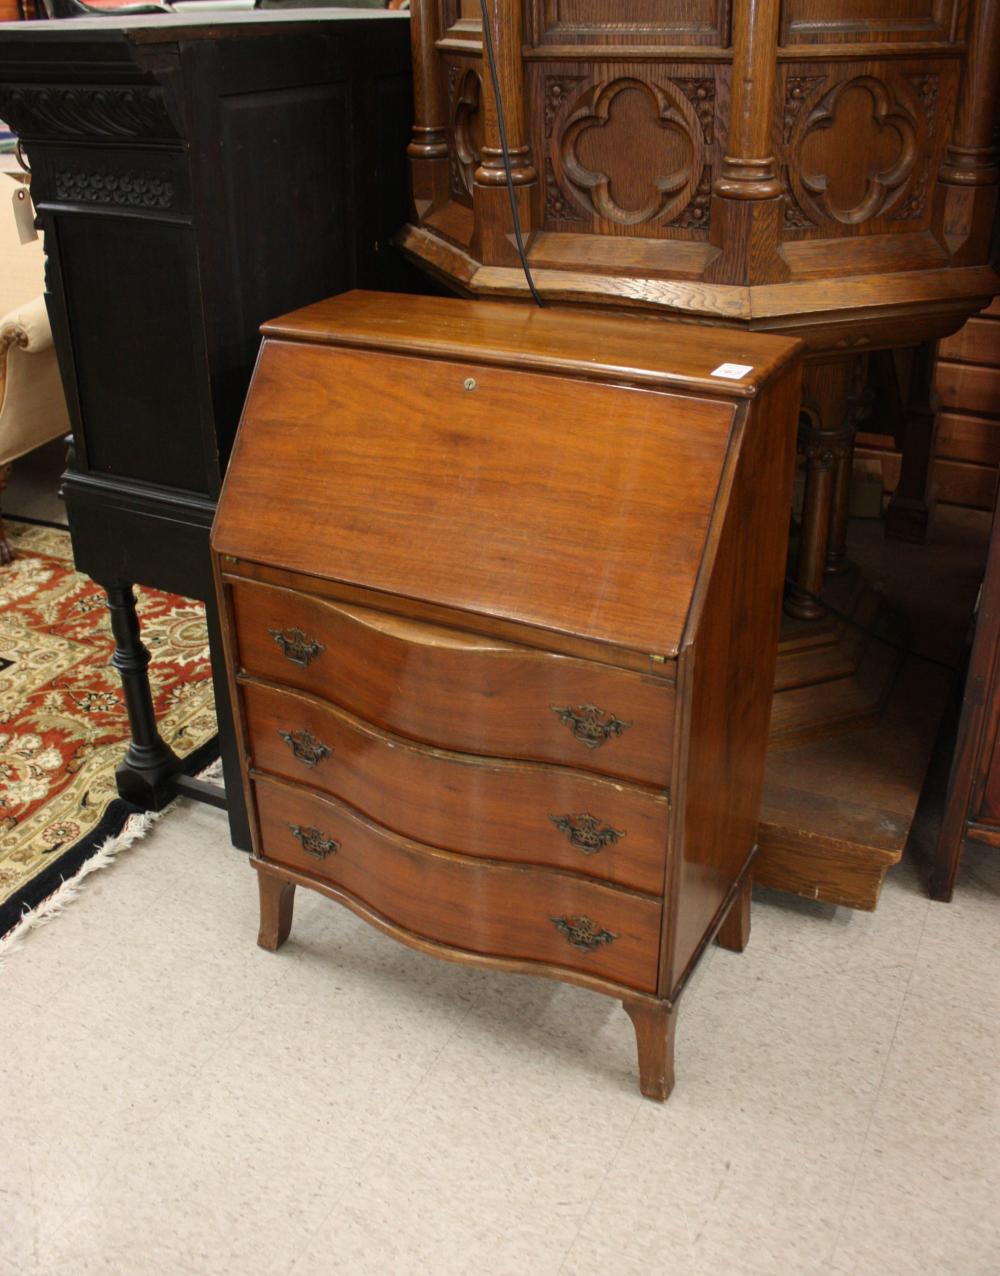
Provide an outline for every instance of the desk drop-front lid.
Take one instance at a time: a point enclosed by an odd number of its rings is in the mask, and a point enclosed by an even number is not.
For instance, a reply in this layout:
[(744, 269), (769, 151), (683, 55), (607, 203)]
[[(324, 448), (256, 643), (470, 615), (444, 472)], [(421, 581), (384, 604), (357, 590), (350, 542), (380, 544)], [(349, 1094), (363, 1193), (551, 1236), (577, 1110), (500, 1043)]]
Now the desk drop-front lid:
[[(372, 592), (384, 605), (426, 603), (461, 627), (515, 626), (525, 641), (559, 651), (582, 641), (670, 659), (679, 649), (702, 563), (709, 558), (712, 528), (727, 498), (727, 456), (739, 447), (741, 406), (790, 361), (798, 346), (784, 339), (652, 321), (505, 304), (353, 293), (269, 323), (217, 514), (213, 542), (217, 553)], [(711, 375), (722, 364), (750, 369), (733, 379)]]

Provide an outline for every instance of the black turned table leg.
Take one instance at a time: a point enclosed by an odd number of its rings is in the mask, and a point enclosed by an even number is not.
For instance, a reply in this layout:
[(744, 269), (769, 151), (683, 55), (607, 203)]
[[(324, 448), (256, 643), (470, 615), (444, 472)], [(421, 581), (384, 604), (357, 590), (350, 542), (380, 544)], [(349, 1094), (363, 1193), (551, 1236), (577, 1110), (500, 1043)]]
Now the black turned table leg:
[(112, 630), (116, 644), (112, 662), (120, 675), (131, 732), (131, 740), (124, 759), (116, 769), (117, 788), (122, 797), (147, 810), (160, 810), (177, 794), (173, 779), (181, 767), (180, 760), (160, 737), (157, 727), (148, 675), (150, 656), (141, 639), (132, 584), (117, 584), (106, 588)]

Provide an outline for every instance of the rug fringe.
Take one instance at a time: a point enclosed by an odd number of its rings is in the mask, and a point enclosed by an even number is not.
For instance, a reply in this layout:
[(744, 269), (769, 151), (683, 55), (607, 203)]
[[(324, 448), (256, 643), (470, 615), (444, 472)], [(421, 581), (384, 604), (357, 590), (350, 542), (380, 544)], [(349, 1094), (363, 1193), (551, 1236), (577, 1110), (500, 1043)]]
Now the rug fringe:
[[(120, 832), (111, 836), (86, 860), (72, 877), (63, 880), (54, 892), (33, 909), (24, 913), (21, 918), (0, 940), (0, 969), (13, 951), (21, 945), (29, 932), (35, 928), (44, 925), (57, 916), (80, 895), (84, 881), (89, 875), (113, 864), (121, 852), (128, 849), (147, 834), (153, 825), (174, 809), (178, 801), (189, 799), (177, 798), (158, 812), (140, 812), (129, 816)], [(210, 780), (221, 778), (221, 761), (217, 760), (198, 774), (197, 779)]]

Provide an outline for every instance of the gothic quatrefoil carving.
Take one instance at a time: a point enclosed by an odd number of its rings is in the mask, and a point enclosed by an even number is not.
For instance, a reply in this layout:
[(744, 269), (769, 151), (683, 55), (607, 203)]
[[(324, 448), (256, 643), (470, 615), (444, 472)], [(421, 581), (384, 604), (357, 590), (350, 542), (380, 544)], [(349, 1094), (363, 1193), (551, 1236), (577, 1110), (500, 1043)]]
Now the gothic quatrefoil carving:
[(888, 212), (902, 195), (918, 156), (917, 130), (914, 119), (907, 107), (894, 97), (884, 82), (872, 76), (858, 76), (838, 83), (823, 96), (807, 116), (792, 147), (792, 181), (801, 202), (823, 216), (852, 226)]
[(552, 138), (552, 156), (555, 170), (568, 192), (586, 211), (622, 226), (670, 219), (685, 207), (703, 170), (702, 127), (688, 99), (677, 90), (629, 77), (590, 86), (572, 105), (561, 128)]
[(458, 180), (468, 196), (472, 196), (475, 170), (479, 163), (483, 137), (483, 123), (481, 105), (481, 82), (476, 72), (469, 70), (461, 78), (457, 86), (452, 109), (453, 129), (453, 160)]

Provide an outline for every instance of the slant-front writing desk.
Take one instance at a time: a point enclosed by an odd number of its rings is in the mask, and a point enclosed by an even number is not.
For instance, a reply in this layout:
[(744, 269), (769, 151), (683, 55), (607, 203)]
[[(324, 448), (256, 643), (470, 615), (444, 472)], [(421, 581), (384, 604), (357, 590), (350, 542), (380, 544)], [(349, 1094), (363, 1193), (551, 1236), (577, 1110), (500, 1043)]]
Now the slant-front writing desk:
[(261, 944), (274, 949), (288, 936), (295, 884), (317, 888), (400, 940), (444, 957), (566, 980), (621, 998), (636, 1026), (643, 1093), (662, 1100), (671, 1089), (674, 1005), (701, 951), (715, 933), (737, 950), (746, 942), (750, 888), (777, 643), (799, 387), (796, 341), (548, 308), (352, 293), (265, 325), (266, 336), (212, 532), (261, 896)]

